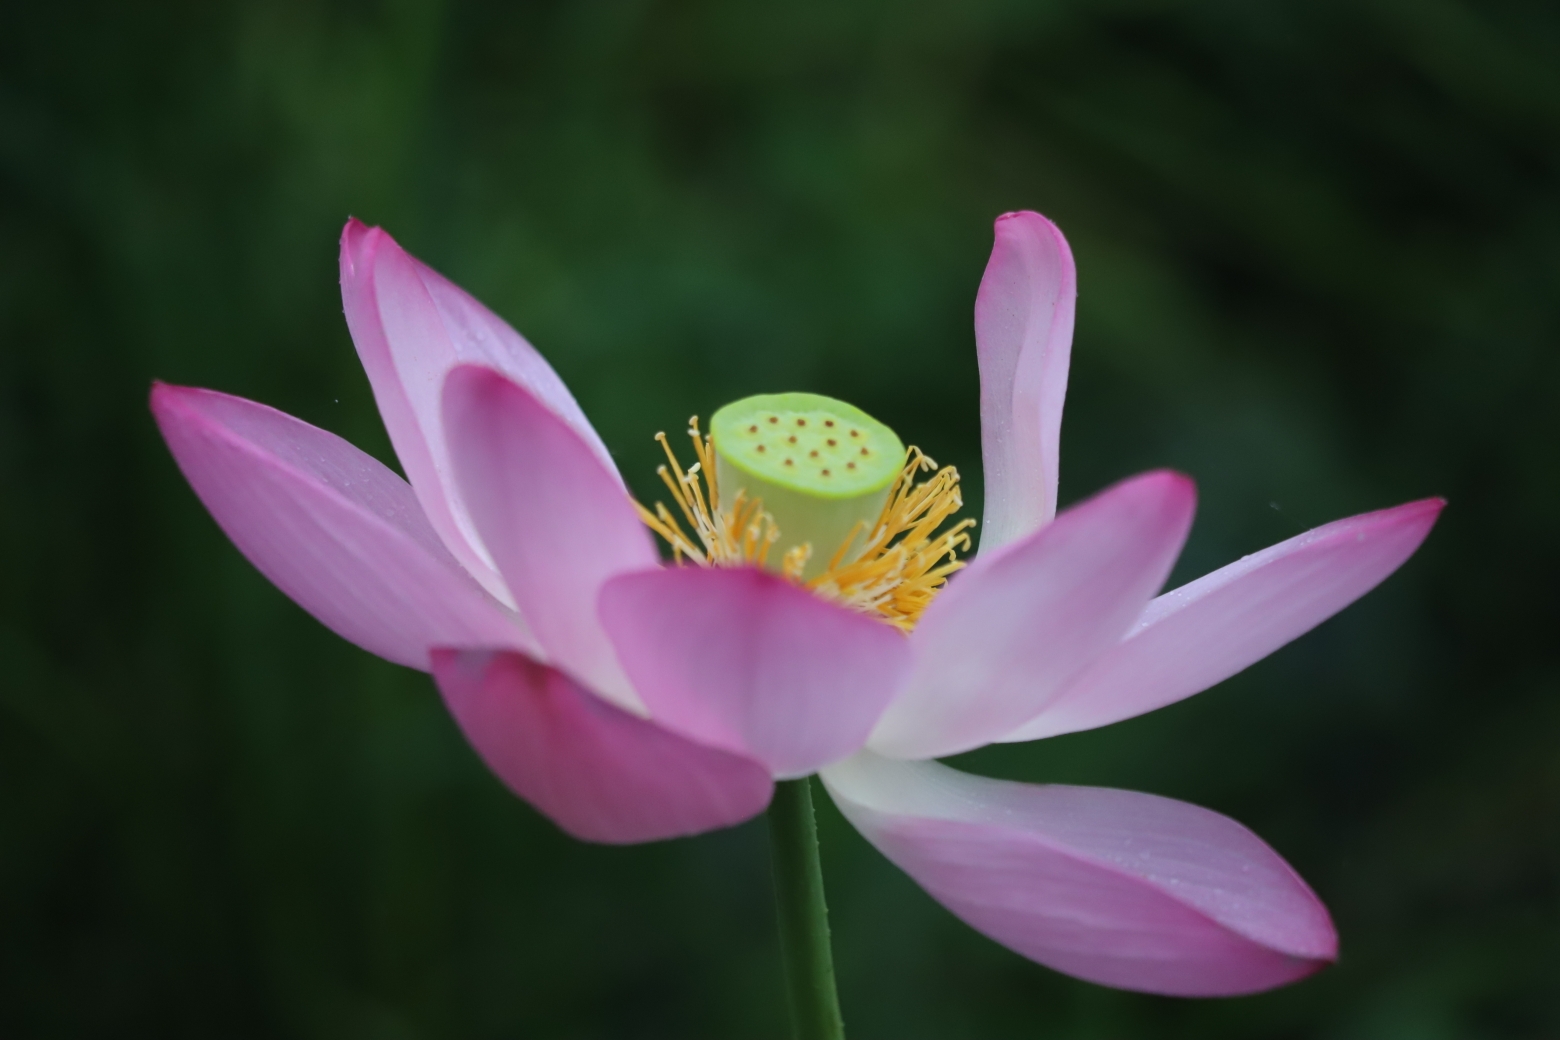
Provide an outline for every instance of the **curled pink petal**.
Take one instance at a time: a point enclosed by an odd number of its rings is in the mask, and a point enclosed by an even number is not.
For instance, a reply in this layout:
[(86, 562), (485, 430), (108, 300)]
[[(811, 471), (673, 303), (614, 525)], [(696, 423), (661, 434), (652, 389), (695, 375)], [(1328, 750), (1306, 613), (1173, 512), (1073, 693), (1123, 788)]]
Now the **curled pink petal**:
[(1201, 691), (1238, 672), (1321, 623), (1376, 586), (1406, 561), (1426, 538), (1445, 503), (1437, 497), (1345, 519), (1315, 529), (1251, 555), (1152, 600), (1131, 633), (1034, 718), (1002, 739), (1012, 742), (1089, 729), (1148, 712)]
[(910, 640), (915, 661), (910, 680), (875, 728), (868, 746), (882, 755), (911, 759), (942, 757), (991, 742), (1039, 711), (1102, 653), (1119, 641), (1163, 583), (1185, 539), (1195, 507), (1195, 489), (1189, 478), (1161, 470), (1126, 481), (1063, 513), (1051, 523), (997, 553), (984, 555), (956, 577), (926, 611)]
[(889, 761), (864, 752), (821, 773), (841, 812), (883, 853), (962, 920), (1008, 948), (1066, 974), (1117, 988), (1180, 996), (1227, 996), (1260, 991), (1298, 980), (1337, 958), (1337, 936), (1325, 907), (1279, 855), (1242, 825), (1217, 813), (1171, 799), (1120, 790), (1007, 782), (971, 776), (935, 763)]
[(617, 473), (606, 449), (560, 378), (526, 340), (465, 292), (405, 252), (387, 233), (352, 219), (343, 230), (340, 255), (341, 286), (347, 322), (395, 450), (433, 526), (463, 565), (500, 599), (507, 596), (456, 489), (439, 409), (444, 377), (459, 363), (482, 364), (504, 373), (548, 406), (585, 441), (615, 479)]
[(411, 488), (392, 471), (337, 436), (261, 404), (217, 392), (158, 383), (151, 392), (151, 408), (169, 448), (200, 499), (242, 553), (278, 587), (318, 620), (350, 642), (391, 661), (427, 671), (430, 647), (463, 643), (534, 650), (535, 644), (514, 614), (487, 594), (455, 561), (426, 519)]
[(493, 369), (459, 365), (447, 376), (443, 412), (457, 480), (476, 527), (548, 658), (621, 706), (636, 710), (640, 705), (621, 670), (595, 610), (601, 585), (614, 574), (656, 567), (660, 561), (649, 534), (636, 515), (626, 489), (576, 430), (525, 388)]
[(753, 568), (724, 569), (685, 567), (621, 575), (602, 587), (601, 616), (633, 685), (656, 720), (701, 742), (751, 755), (781, 777), (804, 776), (859, 749), (909, 669), (909, 651), (905, 635), (884, 623), (825, 601), (779, 577)]
[(1068, 244), (1057, 227), (1041, 215), (1028, 211), (1005, 214), (995, 222), (995, 244), (978, 292), (975, 310), (975, 330), (981, 381), (981, 424), (986, 504), (982, 527), (981, 552), (988, 552), (1028, 534), (1050, 520), (1056, 510), (1060, 427), (1068, 374), (1077, 288), (1075, 267)]
[(433, 673), (451, 713), (484, 762), (507, 786), (573, 836), (583, 840), (618, 844), (642, 842), (694, 834), (739, 823), (764, 810), (772, 793), (772, 780), (759, 762), (697, 744), (601, 700), (557, 670), (512, 652), (436, 650), (433, 655)]

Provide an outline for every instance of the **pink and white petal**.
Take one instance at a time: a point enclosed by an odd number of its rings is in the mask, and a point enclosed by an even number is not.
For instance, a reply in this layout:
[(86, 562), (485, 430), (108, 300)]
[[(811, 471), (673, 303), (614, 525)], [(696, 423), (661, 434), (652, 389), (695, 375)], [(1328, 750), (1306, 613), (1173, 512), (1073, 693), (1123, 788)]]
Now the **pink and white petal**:
[(406, 253), (387, 233), (352, 219), (342, 231), (340, 263), (343, 300), (348, 324), (396, 452), (432, 523), (452, 551), (496, 596), (507, 596), (465, 508), (455, 484), (439, 410), (444, 379), (450, 369), (461, 363), (477, 363), (496, 369), (527, 388), (582, 437), (610, 473), (617, 475), (609, 453), (556, 372), (524, 338), (458, 287)]
[(1008, 743), (1094, 728), (1141, 714), (1196, 694), (1239, 672), (1324, 621), (1375, 587), (1406, 561), (1424, 541), (1445, 503), (1437, 497), (1336, 521), (1255, 553), (1152, 600), (1128, 637), (1103, 656), (1037, 716), (1002, 739)]
[(657, 721), (696, 740), (759, 758), (778, 778), (805, 776), (858, 750), (909, 671), (909, 643), (901, 632), (870, 617), (827, 602), (777, 576), (752, 568), (723, 569), (684, 567), (620, 575), (604, 585), (599, 603), (602, 620), (633, 686)]
[(980, 551), (986, 553), (1033, 532), (1053, 517), (1057, 503), (1059, 435), (1068, 374), (1076, 295), (1076, 271), (1069, 246), (1058, 228), (1043, 216), (1027, 211), (1002, 215), (995, 223), (995, 244), (979, 289), (975, 307), (975, 331), (980, 372), (982, 444), (986, 501)]
[(751, 759), (697, 744), (601, 700), (560, 671), (511, 652), (439, 650), (432, 655), (437, 684), (458, 725), (489, 768), (511, 789), (571, 835), (582, 840), (616, 844), (637, 843), (694, 834), (737, 824), (764, 810), (774, 788), (766, 768)]
[(823, 771), (822, 778), (844, 815), (884, 854), (970, 927), (1029, 958), (1072, 976), (1119, 988), (1179, 996), (1227, 996), (1260, 991), (1298, 980), (1337, 958), (1337, 935), (1325, 907), (1285, 861), (1247, 828), (1220, 814), (1178, 801), (1136, 792), (1060, 785), (1033, 785), (975, 777), (933, 762), (895, 762), (865, 753)]
[(289, 597), (342, 638), (388, 660), (427, 671), (429, 648), (454, 643), (535, 649), (535, 643), (516, 616), (484, 591), (455, 561), (426, 519), (410, 486), (392, 471), (341, 438), (264, 405), (213, 391), (156, 383), (149, 401), (156, 421), (182, 472), (219, 525), (246, 557)]
[(934, 600), (910, 638), (915, 667), (904, 690), (883, 715), (869, 741), (871, 749), (889, 757), (915, 759), (942, 757), (989, 743), (1033, 716), (1126, 633), (1164, 581), (1186, 537), (1195, 507), (1195, 485), (1182, 475), (1160, 470), (1128, 480), (1059, 515), (1053, 522), (995, 554), (981, 556)]
[(615, 574), (657, 567), (660, 560), (647, 530), (639, 520), (625, 488), (578, 432), (531, 392), (493, 369), (465, 365), (454, 368), (446, 379), (443, 413), (457, 481), (476, 527), (549, 660), (621, 706), (638, 711), (641, 706), (619, 665), (596, 612), (601, 585)]

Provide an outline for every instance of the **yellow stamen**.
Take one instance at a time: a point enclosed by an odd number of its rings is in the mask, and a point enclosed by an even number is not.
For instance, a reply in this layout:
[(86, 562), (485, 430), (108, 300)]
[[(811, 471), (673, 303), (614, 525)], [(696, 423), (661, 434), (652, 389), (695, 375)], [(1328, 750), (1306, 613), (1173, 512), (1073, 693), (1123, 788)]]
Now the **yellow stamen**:
[[(963, 519), (939, 534), (937, 529), (963, 505), (955, 467), (941, 467), (912, 445), (882, 511), (868, 534), (865, 549), (849, 563), (843, 559), (862, 527), (859, 523), (833, 554), (826, 570), (803, 584), (800, 577), (813, 551), (808, 543), (789, 549), (781, 559), (780, 573), (823, 598), (838, 602), (909, 632), (950, 575), (965, 565), (957, 555), (970, 550), (973, 519)], [(742, 489), (733, 498), (729, 510), (720, 508), (712, 442), (693, 417), (688, 431), (698, 462), (683, 471), (664, 433), (656, 434), (669, 462), (656, 470), (694, 534), (689, 538), (672, 512), (658, 501), (653, 512), (635, 502), (641, 520), (671, 547), (676, 564), (686, 558), (702, 566), (766, 566), (770, 549), (781, 535), (771, 515)], [(929, 479), (915, 484), (916, 475), (931, 472)]]
[[(850, 538), (838, 549), (825, 572), (808, 582), (808, 587), (822, 596), (873, 614), (908, 632), (951, 574), (965, 566), (957, 554), (971, 549), (969, 530), (976, 525), (973, 519), (963, 519), (939, 534), (936, 530), (962, 506), (957, 469), (942, 467), (912, 445), (881, 514), (868, 536), (866, 549), (852, 562), (842, 562)], [(917, 472), (930, 472), (933, 476), (919, 484), (915, 483)]]

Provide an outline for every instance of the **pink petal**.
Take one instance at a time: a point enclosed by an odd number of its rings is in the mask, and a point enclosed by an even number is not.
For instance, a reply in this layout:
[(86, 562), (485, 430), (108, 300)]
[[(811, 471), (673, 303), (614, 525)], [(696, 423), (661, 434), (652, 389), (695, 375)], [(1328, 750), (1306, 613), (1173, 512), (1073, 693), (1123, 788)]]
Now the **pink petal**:
[(975, 330), (981, 381), (981, 422), (986, 503), (980, 549), (984, 553), (1027, 535), (1049, 521), (1056, 511), (1059, 434), (1068, 373), (1076, 294), (1076, 272), (1069, 246), (1057, 227), (1040, 214), (1026, 211), (1002, 215), (995, 223), (995, 244), (978, 292), (975, 309)]
[(444, 377), (458, 363), (477, 363), (496, 369), (527, 388), (578, 433), (614, 477), (617, 473), (606, 449), (560, 378), (527, 341), (465, 292), (403, 251), (387, 233), (352, 219), (343, 230), (339, 265), (347, 321), (395, 450), (432, 524), (458, 559), (499, 598), (507, 596), (456, 489), (439, 409)]
[(593, 695), (561, 672), (516, 653), (440, 650), (433, 653), (434, 676), (453, 716), (482, 759), (505, 784), (567, 832), (581, 840), (621, 844), (683, 836), (736, 824), (761, 812), (769, 802), (773, 785), (765, 768), (749, 759), (696, 744), (624, 711)]
[(621, 482), (577, 431), (529, 391), (492, 369), (459, 365), (447, 377), (443, 411), (456, 477), (477, 529), (549, 659), (621, 706), (636, 710), (640, 705), (620, 668), (595, 610), (601, 585), (616, 573), (657, 567), (660, 559)]
[(984, 555), (954, 579), (927, 611), (910, 639), (916, 666), (903, 693), (890, 706), (870, 738), (873, 751), (896, 758), (934, 758), (981, 746), (1009, 732), (1068, 686), (1093, 660), (1120, 640), (1165, 579), (1185, 539), (1195, 506), (1195, 489), (1189, 478), (1162, 470), (1126, 481), (1059, 515), (1053, 522), (995, 554)]
[(1337, 938), (1325, 907), (1280, 856), (1242, 825), (1210, 810), (1152, 795), (1110, 789), (1014, 783), (972, 776), (935, 763), (894, 762), (863, 753), (821, 774), (838, 806), (868, 840), (951, 911), (979, 932), (1031, 959), (1076, 977), (1114, 987), (1178, 996), (1227, 996), (1264, 990), (1302, 978), (1337, 958)]
[(1411, 556), (1428, 534), (1445, 502), (1440, 499), (1428, 499), (1335, 522), (1255, 553), (1153, 600), (1127, 638), (1100, 659), (1039, 715), (1003, 739), (1010, 742), (1085, 730), (1142, 714), (1197, 693), (1238, 672), (1319, 624), (1376, 586)]
[(263, 405), (219, 392), (157, 384), (152, 388), (151, 407), (163, 435), (187, 480), (230, 539), (263, 574), (313, 616), (345, 639), (391, 661), (426, 670), (431, 646), (457, 644), (534, 648), (534, 642), (513, 613), (489, 596), (456, 562), (427, 521), (411, 488), (392, 471), (339, 437)]
[(780, 777), (805, 776), (858, 750), (908, 671), (909, 651), (905, 635), (882, 622), (825, 601), (778, 577), (753, 568), (717, 569), (685, 567), (622, 575), (603, 586), (600, 613), (626, 672), (656, 720), (698, 741), (756, 757)]

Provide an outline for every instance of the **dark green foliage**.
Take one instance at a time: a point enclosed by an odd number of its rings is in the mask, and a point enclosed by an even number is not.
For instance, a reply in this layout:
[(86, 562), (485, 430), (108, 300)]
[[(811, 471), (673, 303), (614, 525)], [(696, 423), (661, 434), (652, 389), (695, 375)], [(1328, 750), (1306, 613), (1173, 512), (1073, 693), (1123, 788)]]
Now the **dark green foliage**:
[(153, 3), (12, 0), (0, 6), (0, 975), (0, 1035), (18, 1038), (782, 1038), (787, 1024), (762, 825), (658, 846), (612, 850), (573, 843), (500, 788), (461, 741), (424, 676), (379, 662), (330, 635), (266, 583), (227, 543), (180, 479), (144, 407), (151, 378), (220, 388), (274, 404), (391, 458), (339, 312), (334, 241), (349, 212), (383, 225), (522, 329), (556, 363), (642, 493), (653, 493), (654, 433), (748, 393), (802, 389), (849, 399), (966, 474), (977, 509), (979, 458), (971, 306), (997, 212), (1036, 207), (1058, 220), (1078, 252), (1082, 298), (1064, 450), (1064, 501), (1147, 466), (1175, 465), (1198, 478), (1204, 504), (1178, 580), (1331, 518), (1439, 492), (1452, 504), (1422, 554), (1368, 600), (1248, 673), (1184, 704), (1100, 732), (976, 753), (963, 764), (995, 774), (1139, 788), (1196, 801), (1241, 818), (1288, 855), (1332, 906), (1345, 942), (1341, 965), (1290, 990), (1228, 1002), (1165, 1001), (1074, 983), (1008, 954), (950, 918), (821, 806), (842, 1004), (854, 1038), (1536, 1039), (1560, 1035), (1560, 677), (1555, 651), (1560, 548), (1560, 8), (1537, 0), (1126, 0), (806, 3), (211, 0)]

